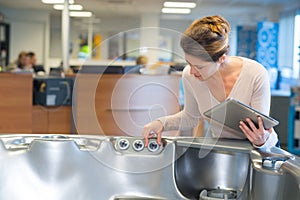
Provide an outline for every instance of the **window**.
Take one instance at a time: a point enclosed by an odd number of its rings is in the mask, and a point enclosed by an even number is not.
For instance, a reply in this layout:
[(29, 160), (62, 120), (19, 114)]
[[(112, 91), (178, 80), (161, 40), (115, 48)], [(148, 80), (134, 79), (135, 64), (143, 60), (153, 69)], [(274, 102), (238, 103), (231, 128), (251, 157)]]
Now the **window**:
[(294, 40), (293, 57), (293, 66), (294, 72), (299, 72), (299, 68), (300, 62), (299, 64), (300, 56), (300, 12), (298, 12), (295, 17), (294, 28)]
[(298, 59), (299, 61), (299, 50), (298, 46), (300, 45), (300, 12), (295, 10), (291, 11), (282, 12), (279, 21), (279, 39), (278, 44), (279, 42), (278, 51), (278, 67), (281, 73), (281, 79), (280, 88), (289, 90), (291, 86), (298, 85), (299, 75), (299, 71), (300, 69)]

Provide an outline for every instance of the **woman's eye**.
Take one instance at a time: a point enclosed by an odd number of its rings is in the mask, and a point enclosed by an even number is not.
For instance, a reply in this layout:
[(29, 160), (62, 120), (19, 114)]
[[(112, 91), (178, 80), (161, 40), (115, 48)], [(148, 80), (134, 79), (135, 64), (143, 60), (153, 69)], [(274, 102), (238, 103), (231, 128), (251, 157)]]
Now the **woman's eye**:
[(204, 67), (196, 65), (195, 66), (196, 68), (200, 70)]

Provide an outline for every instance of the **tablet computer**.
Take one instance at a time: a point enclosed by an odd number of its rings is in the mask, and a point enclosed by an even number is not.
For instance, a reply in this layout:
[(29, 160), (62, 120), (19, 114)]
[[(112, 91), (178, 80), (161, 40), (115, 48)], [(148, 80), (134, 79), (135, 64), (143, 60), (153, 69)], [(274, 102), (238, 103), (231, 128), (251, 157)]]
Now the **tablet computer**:
[(258, 128), (258, 122), (257, 117), (259, 116), (262, 118), (263, 122), (264, 128), (267, 129), (271, 128), (279, 124), (279, 122), (271, 117), (267, 116), (245, 104), (239, 101), (232, 98), (230, 98), (219, 104), (205, 112), (204, 113), (205, 116), (219, 123), (223, 124), (228, 127), (235, 130), (235, 131), (242, 132), (240, 128), (239, 127), (239, 123), (241, 120), (245, 122), (245, 118), (250, 118)]

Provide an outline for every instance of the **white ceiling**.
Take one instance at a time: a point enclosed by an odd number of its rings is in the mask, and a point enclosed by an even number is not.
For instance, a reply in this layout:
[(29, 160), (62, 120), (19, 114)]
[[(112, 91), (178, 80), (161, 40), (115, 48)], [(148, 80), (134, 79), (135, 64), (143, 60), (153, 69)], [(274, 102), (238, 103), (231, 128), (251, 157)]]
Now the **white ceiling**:
[[(197, 2), (197, 7), (193, 9), (192, 13), (188, 15), (180, 15), (180, 16), (161, 14), (161, 18), (186, 18), (188, 19), (197, 18), (201, 15), (207, 15), (213, 13), (217, 13), (237, 17), (246, 14), (248, 10), (254, 10), (248, 8), (259, 8), (258, 12), (263, 9), (272, 7), (276, 10), (285, 10), (300, 7), (300, 0), (189, 0)], [(145, 13), (160, 13), (164, 0), (75, 0), (75, 2), (83, 5), (84, 9), (93, 12), (97, 18), (105, 19), (108, 18), (136, 18)], [(53, 14), (60, 14), (60, 11), (54, 11), (51, 5), (42, 4), (40, 0), (0, 0), (0, 7), (5, 7), (17, 9), (48, 10)]]

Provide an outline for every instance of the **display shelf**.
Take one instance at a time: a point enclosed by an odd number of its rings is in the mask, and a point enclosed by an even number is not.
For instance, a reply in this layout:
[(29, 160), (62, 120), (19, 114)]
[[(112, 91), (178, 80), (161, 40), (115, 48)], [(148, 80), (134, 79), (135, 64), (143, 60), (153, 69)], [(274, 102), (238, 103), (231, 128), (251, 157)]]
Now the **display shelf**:
[(9, 63), (9, 34), (10, 28), (9, 24), (5, 24), (7, 23), (0, 22), (0, 65), (2, 68), (8, 65)]
[(295, 154), (300, 154), (300, 94), (300, 87), (292, 87), (291, 90), (291, 98), (289, 114), (288, 125), (288, 151)]

